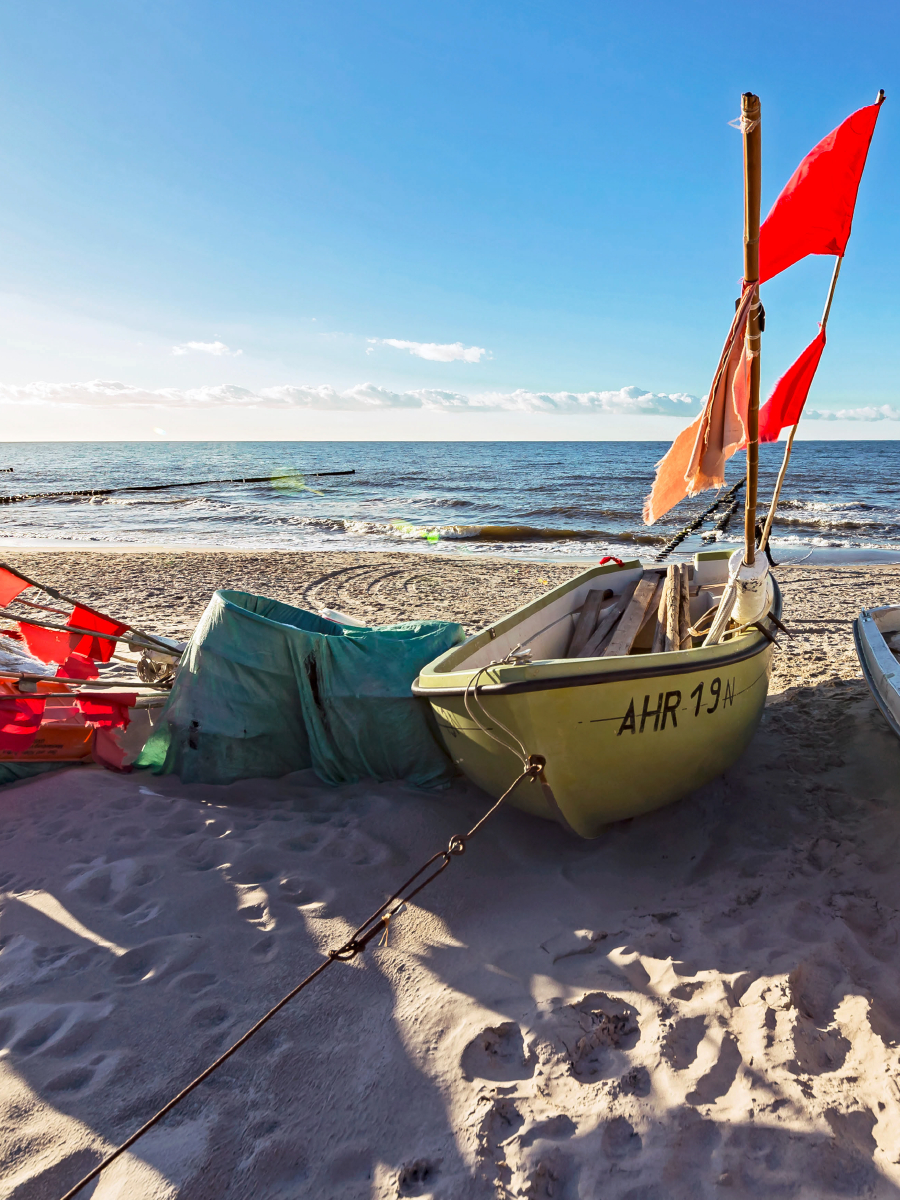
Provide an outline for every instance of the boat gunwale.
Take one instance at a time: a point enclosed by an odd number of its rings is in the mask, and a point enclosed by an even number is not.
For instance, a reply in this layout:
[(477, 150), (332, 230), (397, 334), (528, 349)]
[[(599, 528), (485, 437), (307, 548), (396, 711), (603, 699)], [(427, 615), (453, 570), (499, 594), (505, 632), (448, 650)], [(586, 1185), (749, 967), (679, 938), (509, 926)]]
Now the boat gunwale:
[[(564, 659), (539, 660), (525, 667), (495, 664), (491, 672), (518, 673), (524, 670), (544, 669), (541, 675), (495, 683), (478, 683), (478, 695), (507, 695), (538, 691), (587, 686), (693, 673), (727, 667), (754, 657), (769, 648), (770, 641), (759, 632), (740, 635), (734, 644), (738, 648), (726, 654), (731, 643), (721, 643), (717, 646), (699, 647), (684, 651), (600, 659), (581, 659), (586, 668), (598, 662), (607, 662), (611, 665), (603, 670), (567, 671), (563, 673), (546, 673), (559, 664), (570, 665), (580, 660)], [(471, 679), (484, 668), (456, 669), (445, 674), (469, 676), (465, 683), (444, 685), (423, 684), (421, 679), (439, 680), (440, 672), (432, 670), (432, 663), (410, 685), (414, 696), (431, 699), (464, 695), (471, 689)], [(776, 579), (772, 576), (774, 591), (772, 610), (778, 617), (782, 606), (782, 596)], [(631, 658), (634, 665), (617, 667), (613, 665), (624, 657)]]
[[(552, 689), (586, 686), (602, 683), (621, 682), (636, 679), (686, 674), (730, 666), (756, 656), (769, 646), (769, 641), (758, 634), (747, 639), (740, 649), (732, 654), (715, 656), (707, 655), (700, 659), (681, 659), (677, 662), (602, 671), (578, 674), (555, 675), (502, 683), (478, 685), (478, 695), (509, 694)], [(419, 676), (412, 684), (412, 693), (419, 697), (463, 696), (472, 685), (430, 687), (420, 685)], [(564, 662), (572, 660), (548, 660)], [(640, 655), (645, 659), (651, 655)]]

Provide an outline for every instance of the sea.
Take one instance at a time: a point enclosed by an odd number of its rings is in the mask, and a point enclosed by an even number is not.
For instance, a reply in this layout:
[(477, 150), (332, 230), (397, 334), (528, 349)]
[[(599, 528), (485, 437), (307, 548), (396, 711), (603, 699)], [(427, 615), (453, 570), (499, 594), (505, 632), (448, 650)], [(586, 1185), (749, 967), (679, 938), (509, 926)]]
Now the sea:
[[(715, 491), (685, 501), (652, 528), (642, 524), (642, 504), (668, 442), (264, 442), (7, 443), (0, 445), (0, 501), (0, 543), (8, 546), (61, 547), (130, 545), (289, 550), (400, 551), (500, 556), (543, 561), (594, 561), (605, 555), (652, 560), (675, 534), (717, 500)], [(900, 441), (824, 442), (796, 442), (770, 542), (775, 561), (826, 561), (900, 562)], [(677, 560), (702, 549), (739, 545), (743, 530), (743, 503), (726, 527), (718, 528), (728, 505), (721, 506), (671, 554)], [(760, 513), (764, 517), (782, 459), (783, 445), (761, 446)], [(744, 455), (729, 461), (724, 491), (744, 476)], [(53, 495), (93, 491), (107, 494)]]

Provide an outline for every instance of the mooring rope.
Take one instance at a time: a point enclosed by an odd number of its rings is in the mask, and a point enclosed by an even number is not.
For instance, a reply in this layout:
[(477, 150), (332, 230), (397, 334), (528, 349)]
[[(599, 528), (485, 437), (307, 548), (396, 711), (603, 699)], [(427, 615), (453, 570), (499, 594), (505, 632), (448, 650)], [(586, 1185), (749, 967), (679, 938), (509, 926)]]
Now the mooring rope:
[(525, 779), (537, 780), (547, 763), (541, 755), (531, 755), (523, 765), (522, 771), (500, 798), (496, 800), (466, 834), (451, 837), (446, 849), (435, 853), (362, 923), (342, 945), (329, 951), (324, 961), (288, 993), (221, 1055), (129, 1137), (99, 1163), (60, 1199), (70, 1200), (135, 1143), (222, 1065), (284, 1007), (335, 961), (349, 962), (362, 953), (378, 934), (386, 935), (390, 921), (406, 907), (409, 901), (437, 878), (450, 864), (453, 858), (463, 854), (469, 841)]

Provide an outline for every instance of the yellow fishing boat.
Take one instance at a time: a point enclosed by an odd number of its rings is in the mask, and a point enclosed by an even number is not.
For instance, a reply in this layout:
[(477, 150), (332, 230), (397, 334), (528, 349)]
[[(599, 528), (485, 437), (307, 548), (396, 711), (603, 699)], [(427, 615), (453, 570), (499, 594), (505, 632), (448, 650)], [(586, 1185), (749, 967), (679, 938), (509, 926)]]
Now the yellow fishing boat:
[[(511, 794), (509, 802), (533, 814), (552, 819), (585, 839), (597, 836), (605, 824), (655, 809), (683, 796), (725, 771), (746, 749), (758, 725), (767, 693), (772, 631), (780, 614), (781, 597), (772, 579), (768, 612), (757, 624), (716, 645), (700, 646), (701, 635), (690, 637), (691, 648), (653, 653), (653, 621), (648, 619), (625, 655), (565, 658), (574, 636), (578, 617), (590, 594), (604, 588), (610, 609), (620, 598), (633, 597), (642, 581), (654, 585), (653, 570), (635, 561), (591, 568), (442, 655), (422, 671), (412, 690), (429, 701), (448, 753), (463, 773), (492, 796), (500, 796), (522, 770), (523, 753), (542, 756), (547, 761), (538, 783), (524, 783)], [(688, 570), (690, 619), (693, 628), (716, 609), (729, 581), (728, 551), (699, 553)]]
[[(606, 823), (642, 814), (682, 797), (728, 769), (750, 744), (764, 707), (775, 628), (780, 627), (780, 592), (757, 545), (760, 348), (765, 316), (760, 301), (760, 104), (757, 96), (745, 92), (741, 105), (744, 169), (744, 280), (729, 333), (701, 414), (677, 439), (660, 464), (643, 516), (650, 525), (686, 496), (724, 485), (724, 462), (744, 445), (748, 463), (743, 548), (695, 555), (692, 564), (670, 565), (666, 573), (635, 561), (590, 569), (442, 655), (421, 672), (412, 690), (429, 701), (446, 748), (456, 765), (484, 790), (536, 815), (553, 819), (581, 837), (596, 837)], [(707, 514), (701, 514), (682, 533), (697, 527)]]
[[(703, 554), (666, 572), (633, 561), (589, 570), (450, 650), (422, 671), (412, 690), (429, 701), (448, 752), (462, 771), (489, 793), (586, 837), (595, 837), (606, 823), (650, 811), (689, 793), (730, 767), (749, 745), (764, 707), (774, 633), (780, 623), (781, 597), (761, 553), (767, 545), (796, 429), (822, 350), (859, 180), (884, 93), (880, 90), (875, 104), (857, 112), (809, 152), (760, 227), (761, 113), (759, 98), (750, 92), (740, 98), (744, 175), (744, 280), (728, 336), (701, 413), (677, 438), (660, 463), (643, 515), (650, 525), (685, 498), (725, 484), (724, 463), (744, 446), (747, 464), (743, 548)], [(757, 528), (760, 354), (765, 318), (759, 285), (809, 254), (837, 254), (819, 334), (779, 381), (764, 411), (764, 435), (768, 442), (792, 425), (765, 527)], [(895, 609), (863, 613), (855, 631), (863, 668), (888, 719), (896, 725), (893, 646), (882, 635), (897, 623)], [(737, 485), (663, 547), (662, 558), (741, 485)], [(825, 211), (841, 214), (823, 225)], [(761, 270), (760, 244), (767, 254)]]

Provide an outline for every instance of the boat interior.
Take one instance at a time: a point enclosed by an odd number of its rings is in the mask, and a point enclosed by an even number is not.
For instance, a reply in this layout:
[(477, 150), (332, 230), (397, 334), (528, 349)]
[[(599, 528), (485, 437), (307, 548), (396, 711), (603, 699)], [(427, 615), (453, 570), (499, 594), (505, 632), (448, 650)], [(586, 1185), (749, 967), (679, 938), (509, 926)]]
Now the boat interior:
[(672, 564), (668, 567), (642, 566), (639, 561), (624, 562), (620, 568), (587, 572), (484, 630), (447, 655), (440, 669), (450, 671), (485, 667), (519, 651), (517, 661), (534, 663), (569, 659), (636, 655), (692, 648), (701, 644), (711, 621), (709, 615), (717, 606), (727, 584), (728, 551), (697, 555), (692, 563)]
[(878, 631), (882, 636), (888, 648), (897, 660), (900, 661), (900, 606), (895, 605), (868, 610), (868, 614), (872, 619)]

